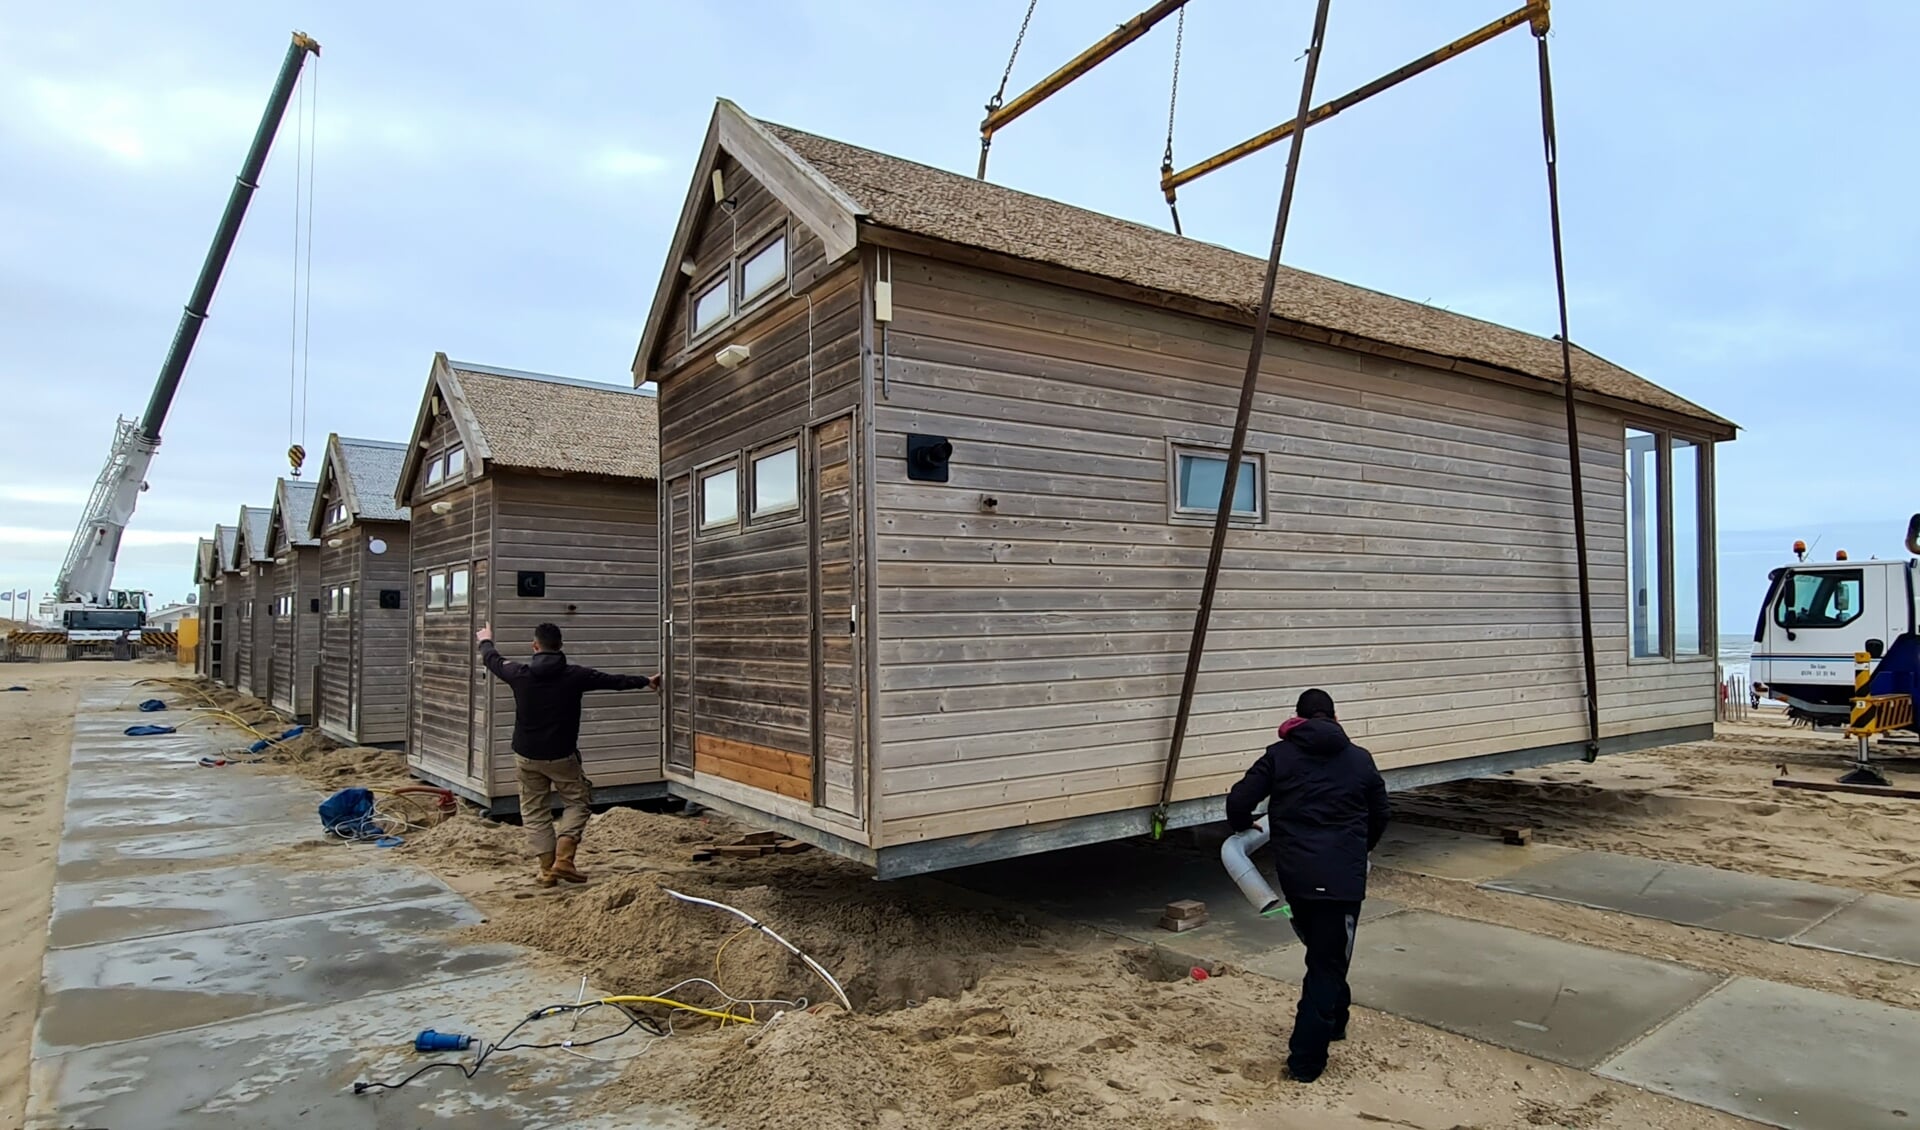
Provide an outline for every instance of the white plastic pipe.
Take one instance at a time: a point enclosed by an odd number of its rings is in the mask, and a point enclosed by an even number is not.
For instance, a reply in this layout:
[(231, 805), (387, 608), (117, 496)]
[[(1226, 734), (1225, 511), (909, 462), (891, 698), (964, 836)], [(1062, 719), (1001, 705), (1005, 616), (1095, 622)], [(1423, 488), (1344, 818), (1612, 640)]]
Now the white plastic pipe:
[(1267, 816), (1260, 816), (1249, 829), (1231, 835), (1221, 845), (1221, 859), (1230, 876), (1251, 904), (1263, 917), (1280, 916), (1291, 917), (1290, 909), (1268, 883), (1251, 857), (1253, 853), (1269, 841)]

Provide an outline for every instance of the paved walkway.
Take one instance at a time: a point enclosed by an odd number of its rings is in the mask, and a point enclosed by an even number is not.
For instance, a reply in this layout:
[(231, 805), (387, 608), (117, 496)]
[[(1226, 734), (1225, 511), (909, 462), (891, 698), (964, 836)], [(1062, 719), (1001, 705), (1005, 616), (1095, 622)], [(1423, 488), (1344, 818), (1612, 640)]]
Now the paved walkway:
[[(1356, 1003), (1789, 1130), (1910, 1130), (1920, 1124), (1920, 1100), (1910, 1082), (1920, 1055), (1920, 1012), (1748, 978), (1728, 976), (1370, 899), (1357, 938), (1353, 986)], [(1481, 839), (1401, 827), (1375, 858), (1385, 864), (1462, 881), (1892, 960), (1908, 960), (1920, 926), (1920, 905), (1904, 900), (1699, 868), (1677, 868), (1624, 857), (1547, 847), (1511, 848)], [(1298, 944), (1283, 920), (1259, 919), (1228, 879), (1213, 850), (1134, 841), (1104, 844), (951, 873), (963, 885), (1160, 948), (1179, 964), (1221, 961), (1292, 983), (1301, 975)], [(1164, 904), (1183, 897), (1206, 901), (1210, 925), (1177, 936), (1155, 926)]]
[[(495, 1037), (539, 1005), (573, 998), (579, 986), (512, 947), (456, 944), (447, 931), (480, 920), (475, 908), (433, 876), (370, 846), (322, 842), (315, 807), (320, 796), (292, 778), (197, 766), (200, 756), (234, 744), (234, 736), (179, 709), (144, 716), (125, 704), (139, 697), (129, 685), (97, 688), (78, 713), (33, 1064), (27, 1127), (257, 1128), (266, 1126), (413, 1127), (457, 1116), (469, 1128), (663, 1126), (632, 1112), (596, 1120), (575, 1113), (576, 1104), (617, 1073), (618, 1066), (550, 1052), (505, 1053), (470, 1082), (449, 1069), (393, 1093), (354, 1096), (355, 1079), (395, 1079), (430, 1059), (411, 1050), (411, 1036), (424, 1027)], [(156, 720), (182, 727), (172, 736), (127, 738), (126, 726)]]

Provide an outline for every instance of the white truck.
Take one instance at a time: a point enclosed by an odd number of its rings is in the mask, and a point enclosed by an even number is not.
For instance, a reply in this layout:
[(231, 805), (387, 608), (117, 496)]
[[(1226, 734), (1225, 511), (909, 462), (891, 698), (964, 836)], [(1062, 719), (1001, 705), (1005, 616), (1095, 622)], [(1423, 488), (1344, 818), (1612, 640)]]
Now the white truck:
[[(1829, 562), (1798, 562), (1771, 571), (1769, 590), (1758, 614), (1750, 672), (1754, 690), (1787, 704), (1791, 717), (1820, 726), (1846, 724), (1852, 706), (1857, 652), (1879, 658), (1899, 636), (1915, 633), (1920, 615), (1920, 559), (1848, 561), (1843, 557)], [(1906, 542), (1909, 552), (1920, 558), (1920, 515), (1912, 517)]]

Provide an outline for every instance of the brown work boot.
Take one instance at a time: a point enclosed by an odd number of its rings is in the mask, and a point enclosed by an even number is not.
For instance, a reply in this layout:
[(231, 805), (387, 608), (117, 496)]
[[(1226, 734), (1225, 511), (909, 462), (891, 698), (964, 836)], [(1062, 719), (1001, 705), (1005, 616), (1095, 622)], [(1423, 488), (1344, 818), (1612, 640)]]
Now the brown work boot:
[(554, 876), (572, 883), (586, 883), (588, 876), (576, 868), (574, 860), (578, 844), (576, 839), (566, 836), (560, 836), (557, 840), (556, 850), (552, 865), (552, 872)]
[(555, 852), (547, 852), (539, 855), (538, 859), (539, 869), (536, 881), (538, 885), (544, 888), (549, 888), (556, 885), (557, 880), (553, 872), (555, 857)]

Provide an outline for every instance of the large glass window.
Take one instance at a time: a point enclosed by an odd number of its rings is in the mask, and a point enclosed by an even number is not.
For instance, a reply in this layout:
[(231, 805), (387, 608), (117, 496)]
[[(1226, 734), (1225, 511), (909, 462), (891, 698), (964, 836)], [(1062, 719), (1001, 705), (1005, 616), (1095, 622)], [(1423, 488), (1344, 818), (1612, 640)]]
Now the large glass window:
[(1673, 436), (1671, 444), (1674, 641), (1675, 655), (1688, 656), (1714, 654), (1714, 648), (1706, 638), (1710, 621), (1705, 612), (1709, 599), (1708, 568), (1702, 550), (1707, 534), (1703, 520), (1704, 479), (1702, 446), (1695, 441)]
[(1662, 562), (1664, 557), (1660, 529), (1661, 488), (1657, 437), (1652, 433), (1630, 428), (1626, 432), (1625, 471), (1627, 502), (1628, 581), (1631, 654), (1638, 659), (1665, 655), (1663, 639)]
[(798, 448), (788, 448), (755, 457), (752, 464), (752, 500), (750, 514), (754, 518), (797, 510), (799, 505), (798, 490)]
[(700, 527), (706, 529), (729, 525), (738, 521), (738, 472), (736, 467), (731, 466), (705, 473), (700, 480)]
[(1862, 611), (1863, 571), (1853, 570), (1796, 571), (1789, 574), (1782, 585), (1774, 609), (1776, 623), (1791, 630), (1827, 629), (1845, 626), (1860, 616)]
[[(1226, 477), (1227, 455), (1178, 449), (1175, 453), (1175, 509), (1178, 513), (1211, 516), (1216, 514)], [(1254, 453), (1245, 453), (1238, 471), (1232, 503), (1233, 517), (1259, 519), (1263, 514), (1261, 485), (1263, 480), (1261, 458)]]

